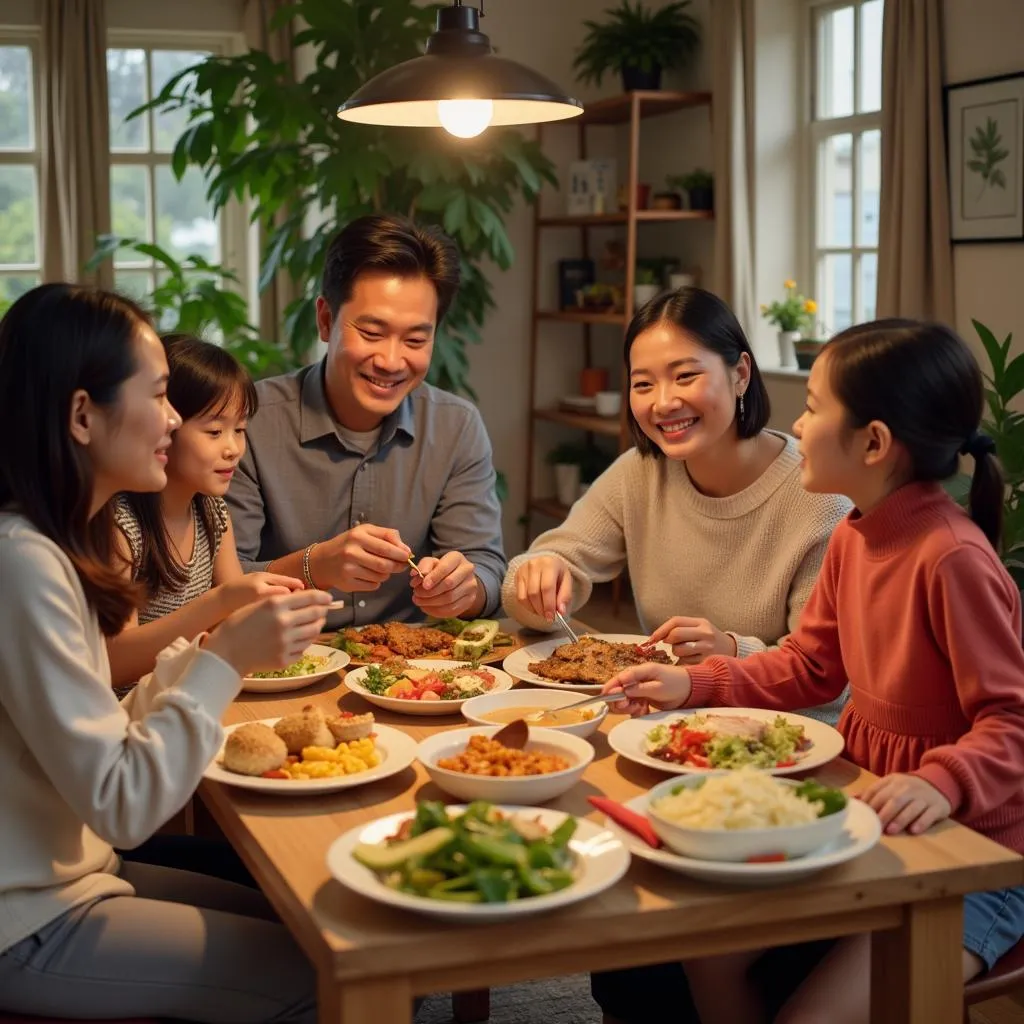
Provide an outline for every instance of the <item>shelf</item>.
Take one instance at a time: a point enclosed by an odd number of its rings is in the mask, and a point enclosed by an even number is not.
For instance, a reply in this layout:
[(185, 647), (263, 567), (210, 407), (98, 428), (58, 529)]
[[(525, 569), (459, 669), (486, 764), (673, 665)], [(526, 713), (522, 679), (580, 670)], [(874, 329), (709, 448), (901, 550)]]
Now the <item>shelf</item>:
[(617, 438), (620, 433), (618, 417), (602, 417), (595, 414), (572, 413), (555, 408), (534, 409), (534, 418), (575, 427), (589, 432)]
[[(578, 215), (563, 215), (540, 217), (537, 222), (540, 227), (557, 227), (561, 226), (592, 227), (622, 225), (628, 223), (629, 215), (626, 210), (613, 213)], [(713, 211), (701, 210), (647, 210), (637, 210), (635, 217), (638, 223), (665, 223), (696, 220), (711, 220), (714, 216)]]
[(680, 110), (711, 105), (711, 92), (679, 92), (662, 90), (620, 94), (586, 104), (583, 112), (573, 123), (588, 125), (611, 125), (628, 123), (632, 115), (632, 100), (634, 95), (640, 99), (640, 118), (664, 115)]
[(560, 321), (582, 324), (591, 324), (622, 325), (626, 323), (625, 313), (606, 313), (575, 311), (537, 311), (536, 316), (537, 320)]
[(558, 501), (554, 498), (540, 498), (532, 500), (529, 504), (530, 511), (537, 512), (549, 517), (560, 521), (565, 519), (569, 512), (569, 508)]

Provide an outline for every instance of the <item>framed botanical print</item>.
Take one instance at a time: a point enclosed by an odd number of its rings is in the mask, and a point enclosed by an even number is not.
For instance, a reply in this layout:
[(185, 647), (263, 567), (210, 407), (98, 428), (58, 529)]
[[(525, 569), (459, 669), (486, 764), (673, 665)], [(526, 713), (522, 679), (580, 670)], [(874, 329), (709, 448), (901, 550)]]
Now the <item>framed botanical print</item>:
[(951, 233), (953, 242), (1024, 240), (1024, 73), (952, 85), (946, 88), (948, 151), (950, 191)]

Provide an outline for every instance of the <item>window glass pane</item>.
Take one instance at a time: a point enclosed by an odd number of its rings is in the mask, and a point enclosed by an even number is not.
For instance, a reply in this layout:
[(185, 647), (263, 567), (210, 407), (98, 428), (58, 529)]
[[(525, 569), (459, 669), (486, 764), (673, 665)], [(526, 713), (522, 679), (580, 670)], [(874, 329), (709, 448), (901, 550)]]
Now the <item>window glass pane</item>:
[(852, 5), (822, 14), (819, 19), (817, 59), (818, 67), (817, 109), (816, 116), (820, 118), (847, 116), (854, 113), (854, 8)]
[(140, 302), (145, 306), (149, 302), (153, 289), (153, 282), (152, 273), (148, 271), (119, 269), (115, 271), (114, 278), (115, 289), (119, 292)]
[[(148, 168), (140, 165), (115, 165), (111, 165), (111, 208), (112, 230), (114, 234), (145, 241), (152, 241), (149, 211)], [(121, 253), (118, 258), (117, 263), (140, 261), (139, 254)]]
[(40, 283), (40, 277), (36, 275), (5, 274), (0, 276), (0, 302), (12, 302)]
[(220, 242), (218, 225), (205, 194), (205, 183), (201, 170), (193, 167), (188, 169), (181, 181), (176, 180), (169, 165), (162, 165), (155, 168), (156, 190), (157, 243), (177, 258), (189, 255), (199, 255), (212, 262), (220, 261)]
[(34, 127), (31, 53), (28, 47), (4, 46), (0, 48), (0, 149), (29, 150), (34, 147)]
[(819, 305), (819, 320), (825, 329), (826, 335), (830, 336), (851, 325), (853, 321), (852, 298), (852, 256), (848, 253), (826, 254), (822, 256), (819, 265), (818, 301)]
[(883, 0), (868, 0), (860, 7), (860, 58), (859, 111), (864, 112), (881, 110), (882, 64), (882, 36)]
[(852, 245), (852, 135), (848, 133), (826, 138), (820, 145), (818, 159), (818, 245), (823, 247), (848, 246)]
[(868, 253), (861, 256), (860, 261), (860, 301), (863, 309), (861, 320), (866, 321), (876, 319), (877, 270), (878, 258), (876, 253)]
[(112, 151), (146, 151), (149, 147), (148, 119), (145, 115), (126, 121), (127, 115), (148, 100), (148, 90), (146, 68), (146, 52), (141, 49), (107, 49), (107, 62), (111, 147)]
[[(202, 52), (190, 51), (152, 50), (151, 55), (154, 96), (158, 95), (168, 81), (179, 72), (202, 61), (208, 55)], [(154, 150), (160, 152), (170, 152), (187, 125), (188, 109), (177, 109), (166, 112), (154, 112)], [(188, 81), (194, 80), (194, 76), (190, 75), (176, 86), (175, 92), (180, 92), (186, 88)]]
[(863, 133), (860, 138), (859, 149), (859, 172), (860, 208), (857, 240), (859, 245), (876, 246), (878, 242), (880, 191), (880, 130), (871, 130)]
[(0, 265), (20, 264), (35, 265), (39, 264), (38, 229), (38, 200), (35, 168), (27, 166), (0, 165)]

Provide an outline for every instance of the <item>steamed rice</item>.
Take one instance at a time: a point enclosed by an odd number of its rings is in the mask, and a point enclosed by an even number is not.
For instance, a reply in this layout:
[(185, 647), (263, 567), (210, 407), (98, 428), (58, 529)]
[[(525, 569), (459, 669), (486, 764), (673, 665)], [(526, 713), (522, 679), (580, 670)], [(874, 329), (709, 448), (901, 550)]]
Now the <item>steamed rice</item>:
[(809, 823), (817, 819), (822, 809), (821, 801), (808, 801), (796, 795), (793, 787), (752, 768), (741, 768), (727, 775), (708, 777), (699, 787), (684, 787), (651, 803), (651, 809), (668, 822), (679, 827), (703, 830), (737, 830), (793, 826)]

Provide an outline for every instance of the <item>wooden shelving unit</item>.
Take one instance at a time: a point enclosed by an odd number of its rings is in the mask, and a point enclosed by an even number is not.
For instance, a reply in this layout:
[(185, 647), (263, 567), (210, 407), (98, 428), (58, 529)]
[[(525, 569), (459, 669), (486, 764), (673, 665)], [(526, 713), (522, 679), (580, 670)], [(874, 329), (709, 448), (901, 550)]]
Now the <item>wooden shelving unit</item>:
[[(641, 123), (650, 118), (690, 108), (705, 108), (710, 112), (712, 96), (707, 92), (633, 91), (591, 103), (575, 122), (578, 158), (587, 159), (587, 127), (629, 125), (628, 172), (625, 184), (630, 204), (627, 210), (581, 216), (541, 215), (539, 197), (534, 212), (534, 273), (532, 291), (533, 316), (530, 363), (526, 531), (526, 544), (531, 540), (533, 518), (562, 521), (569, 509), (549, 496), (537, 496), (533, 469), (537, 421), (554, 422), (581, 430), (588, 436), (598, 435), (618, 438), (620, 451), (631, 444), (626, 418), (626, 390), (622, 381), (618, 385), (623, 392), (622, 413), (614, 419), (539, 406), (536, 391), (540, 357), (540, 331), (551, 322), (575, 324), (582, 328), (585, 364), (592, 365), (591, 328), (612, 325), (622, 330), (633, 315), (633, 291), (637, 254), (638, 229), (643, 225), (697, 222), (713, 219), (713, 211), (637, 209), (636, 203), (639, 168)], [(545, 230), (572, 228), (578, 230), (582, 257), (589, 257), (589, 228), (625, 227), (626, 256), (625, 309), (620, 312), (591, 312), (571, 310), (547, 310), (539, 308), (541, 263), (540, 256), (541, 236)], [(539, 125), (538, 140), (542, 146), (546, 131), (564, 130), (569, 126)]]

